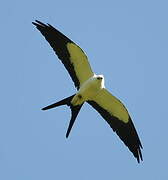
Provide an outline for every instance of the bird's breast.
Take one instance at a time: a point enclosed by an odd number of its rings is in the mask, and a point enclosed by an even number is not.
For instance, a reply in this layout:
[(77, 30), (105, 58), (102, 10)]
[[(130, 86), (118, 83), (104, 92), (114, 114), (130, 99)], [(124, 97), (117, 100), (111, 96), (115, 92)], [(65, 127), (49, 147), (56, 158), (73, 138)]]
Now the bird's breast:
[(74, 106), (77, 105), (79, 105), (83, 103), (88, 100), (92, 100), (94, 96), (95, 97), (101, 89), (102, 87), (100, 81), (99, 81), (94, 78), (90, 78), (90, 79), (83, 83), (76, 95), (74, 96), (71, 102)]
[(88, 100), (91, 100), (92, 98), (92, 97), (96, 96), (96, 95), (99, 91), (101, 89), (101, 85), (99, 81), (95, 79), (90, 79), (84, 83), (79, 90), (79, 91), (78, 93), (82, 95), (82, 97), (86, 100), (84, 101)]

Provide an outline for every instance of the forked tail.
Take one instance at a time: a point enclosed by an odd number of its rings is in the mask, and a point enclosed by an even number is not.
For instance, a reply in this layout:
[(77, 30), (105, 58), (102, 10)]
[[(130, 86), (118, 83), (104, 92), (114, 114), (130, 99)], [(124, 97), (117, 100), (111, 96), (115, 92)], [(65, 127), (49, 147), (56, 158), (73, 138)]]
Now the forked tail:
[(74, 123), (79, 112), (83, 104), (75, 106), (74, 107), (71, 103), (72, 98), (76, 95), (75, 94), (71, 96), (60, 101), (50, 105), (43, 108), (42, 109), (42, 110), (46, 110), (57, 107), (62, 105), (66, 105), (70, 107), (71, 111), (71, 119), (67, 130), (66, 137), (67, 139), (69, 135)]

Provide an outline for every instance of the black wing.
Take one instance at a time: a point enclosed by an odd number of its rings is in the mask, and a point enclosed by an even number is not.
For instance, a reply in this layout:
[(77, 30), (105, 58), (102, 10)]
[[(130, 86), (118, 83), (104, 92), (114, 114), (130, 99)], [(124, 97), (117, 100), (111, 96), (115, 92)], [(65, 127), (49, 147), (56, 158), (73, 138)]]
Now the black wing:
[(96, 109), (107, 122), (113, 130), (114, 131), (115, 131), (120, 138), (133, 154), (139, 163), (141, 158), (141, 160), (143, 160), (141, 150), (142, 146), (139, 138), (133, 123), (124, 105), (115, 97), (105, 89), (103, 89), (101, 93), (94, 98), (95, 99), (91, 101), (87, 101), (92, 107)]
[(79, 89), (80, 85), (85, 81), (92, 76), (93, 76), (93, 72), (92, 71), (89, 63), (87, 57), (80, 47), (76, 45), (73, 41), (68, 38), (63, 34), (49, 24), (47, 24), (47, 25), (41, 22), (36, 20), (36, 22), (32, 22), (36, 27), (42, 34), (51, 46), (57, 55), (58, 57), (62, 62), (69, 73), (77, 89)]

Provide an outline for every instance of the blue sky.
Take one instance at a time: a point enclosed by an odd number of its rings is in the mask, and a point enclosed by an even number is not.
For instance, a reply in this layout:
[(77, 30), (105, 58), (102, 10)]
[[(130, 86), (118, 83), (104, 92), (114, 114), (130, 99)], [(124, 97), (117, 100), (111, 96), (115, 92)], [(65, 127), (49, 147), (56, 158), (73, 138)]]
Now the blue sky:
[[(0, 7), (1, 33), (0, 73), (1, 91), (0, 95), (1, 101), (0, 136), (0, 180), (43, 180), (66, 179), (95, 180), (128, 179), (150, 179), (155, 180), (168, 178), (167, 168), (168, 152), (167, 128), (168, 124), (167, 113), (168, 86), (167, 82), (168, 74), (167, 70), (168, 64), (168, 2), (163, 0), (157, 1), (148, 0), (136, 1), (97, 1), (93, 0), (77, 1), (38, 1), (23, 1), (19, 0), (13, 1), (6, 0), (2, 2)], [(106, 87), (116, 96), (121, 99), (129, 110), (144, 147), (143, 152), (144, 161), (139, 165), (132, 155), (98, 113), (86, 104), (82, 109), (68, 140), (64, 138), (70, 117), (70, 110), (66, 106), (44, 112), (40, 110), (44, 106), (71, 95), (76, 91), (68, 74), (47, 43), (42, 36), (31, 23), (36, 19), (51, 24), (56, 27), (80, 46), (87, 54), (94, 71), (99, 74), (104, 74)]]

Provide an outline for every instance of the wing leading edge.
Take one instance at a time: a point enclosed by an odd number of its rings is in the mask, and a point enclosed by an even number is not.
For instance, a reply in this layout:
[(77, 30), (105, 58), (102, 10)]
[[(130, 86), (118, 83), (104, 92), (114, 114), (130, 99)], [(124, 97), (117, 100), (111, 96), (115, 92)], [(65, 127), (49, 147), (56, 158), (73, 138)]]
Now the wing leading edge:
[(91, 68), (87, 57), (81, 48), (59, 31), (49, 24), (47, 24), (47, 25), (41, 22), (36, 20), (36, 22), (32, 22), (36, 27), (42, 34), (48, 42), (64, 65), (71, 77), (74, 83), (76, 88), (79, 89), (82, 83), (84, 82), (92, 76), (94, 75)]
[(113, 131), (117, 133), (117, 134), (120, 138), (133, 154), (139, 163), (141, 159), (142, 160), (143, 160), (141, 151), (142, 147), (141, 143), (134, 125), (128, 113), (128, 112), (122, 103), (110, 93), (105, 89), (100, 90), (102, 91), (92, 100), (87, 102), (92, 106), (92, 107), (96, 109), (107, 122), (113, 130)]

